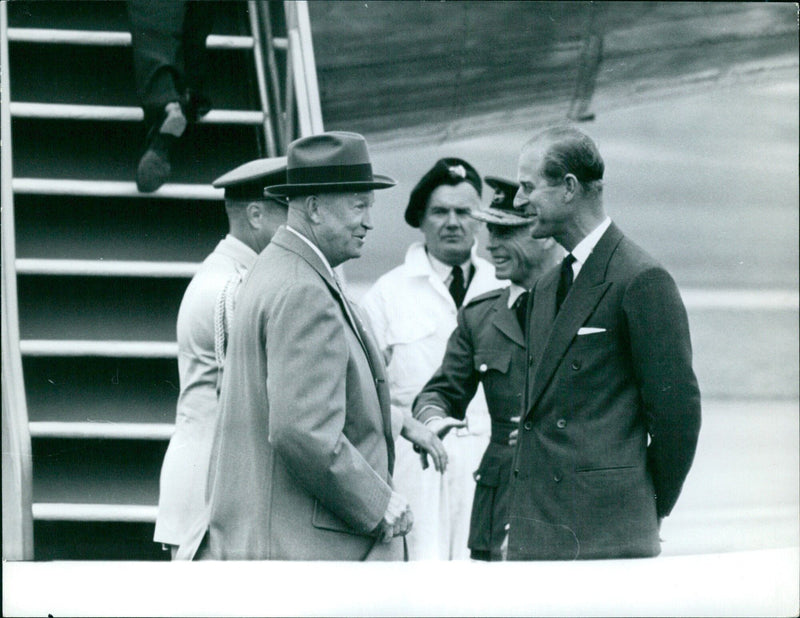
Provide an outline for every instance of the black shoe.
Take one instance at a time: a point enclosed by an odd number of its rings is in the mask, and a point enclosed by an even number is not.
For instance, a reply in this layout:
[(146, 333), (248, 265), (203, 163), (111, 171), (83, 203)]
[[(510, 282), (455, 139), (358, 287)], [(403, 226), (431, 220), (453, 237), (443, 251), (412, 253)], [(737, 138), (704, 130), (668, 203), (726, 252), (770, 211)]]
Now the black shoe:
[(165, 108), (162, 121), (152, 129), (148, 135), (147, 147), (138, 164), (136, 172), (136, 179), (137, 189), (143, 193), (148, 193), (158, 190), (169, 178), (171, 173), (170, 150), (184, 132), (187, 122), (178, 102), (168, 103)]

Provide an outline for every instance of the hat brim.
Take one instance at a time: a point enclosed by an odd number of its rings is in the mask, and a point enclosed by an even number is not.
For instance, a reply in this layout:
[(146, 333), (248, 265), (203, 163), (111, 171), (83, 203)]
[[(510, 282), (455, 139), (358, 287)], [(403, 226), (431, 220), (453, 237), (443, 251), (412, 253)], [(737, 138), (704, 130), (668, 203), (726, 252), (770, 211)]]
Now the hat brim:
[(470, 213), (471, 217), (477, 220), (488, 223), (505, 226), (523, 226), (532, 222), (533, 218), (515, 214), (490, 208), (486, 210), (477, 210)]
[(285, 184), (271, 186), (266, 188), (267, 193), (275, 195), (288, 197), (318, 192), (324, 193), (359, 192), (392, 188), (398, 183), (390, 177), (375, 174), (372, 181), (337, 182), (325, 183)]

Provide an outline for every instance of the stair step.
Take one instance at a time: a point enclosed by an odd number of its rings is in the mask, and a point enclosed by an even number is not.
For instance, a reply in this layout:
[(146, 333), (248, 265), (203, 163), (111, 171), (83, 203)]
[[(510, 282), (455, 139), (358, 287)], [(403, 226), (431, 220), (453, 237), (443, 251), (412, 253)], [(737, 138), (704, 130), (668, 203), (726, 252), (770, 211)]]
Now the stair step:
[(51, 275), (84, 276), (139, 277), (158, 277), (191, 278), (197, 271), (200, 264), (192, 262), (162, 262), (107, 260), (70, 260), (27, 258), (16, 259), (16, 270), (18, 275)]
[[(87, 105), (55, 104), (22, 102), (10, 102), (11, 116), (18, 118), (38, 118), (72, 120), (114, 121), (125, 121), (142, 122), (144, 118), (142, 109), (138, 107)], [(260, 111), (236, 110), (211, 110), (208, 114), (198, 120), (198, 124), (226, 124), (259, 125), (264, 122), (264, 113)]]
[[(51, 44), (93, 45), (106, 46), (131, 46), (131, 32), (119, 31), (96, 31), (53, 29), (27, 28), (7, 28), (9, 41), (30, 43)], [(206, 44), (209, 49), (253, 49), (253, 37), (247, 36), (210, 34), (206, 40)], [(287, 50), (288, 44), (286, 37), (274, 37), (273, 42), (274, 49)]]
[[(110, 46), (131, 46), (131, 32), (119, 31), (100, 31), (30, 28), (15, 28), (7, 28), (9, 41), (16, 42), (51, 44), (91, 45)], [(209, 49), (253, 49), (253, 38), (249, 36), (242, 36), (210, 34), (205, 42)], [(283, 39), (279, 43), (276, 39), (275, 47), (285, 49), (287, 40)]]
[(31, 438), (104, 439), (161, 440), (169, 440), (174, 431), (174, 425), (163, 423), (124, 423), (102, 422), (73, 422), (40, 421), (29, 423)]
[(178, 347), (176, 342), (88, 340), (21, 340), (20, 345), (21, 355), (27, 356), (85, 357), (90, 356), (117, 357), (150, 358), (177, 358)]
[(139, 522), (150, 523), (155, 522), (158, 506), (119, 504), (82, 504), (60, 503), (34, 503), (32, 507), (34, 520), (60, 521), (113, 522)]
[(45, 195), (62, 195), (112, 197), (165, 198), (193, 200), (224, 200), (224, 190), (215, 188), (210, 185), (196, 184), (167, 183), (153, 193), (141, 193), (137, 190), (135, 182), (117, 181), (106, 181), (36, 178), (14, 178), (11, 183), (15, 193)]

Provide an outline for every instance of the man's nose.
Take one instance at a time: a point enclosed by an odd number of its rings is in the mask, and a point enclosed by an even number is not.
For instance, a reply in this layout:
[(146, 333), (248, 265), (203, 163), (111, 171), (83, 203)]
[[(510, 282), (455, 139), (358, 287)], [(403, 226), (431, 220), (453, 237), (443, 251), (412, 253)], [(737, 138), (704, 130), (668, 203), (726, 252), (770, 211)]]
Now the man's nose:
[(373, 227), (371, 220), (371, 211), (369, 208), (365, 208), (362, 220), (362, 226), (370, 231)]
[(460, 222), (459, 218), (454, 209), (448, 211), (446, 223), (449, 226), (459, 226)]
[(525, 207), (529, 202), (528, 198), (523, 191), (522, 187), (519, 187), (515, 195), (513, 203), (514, 208), (521, 209)]

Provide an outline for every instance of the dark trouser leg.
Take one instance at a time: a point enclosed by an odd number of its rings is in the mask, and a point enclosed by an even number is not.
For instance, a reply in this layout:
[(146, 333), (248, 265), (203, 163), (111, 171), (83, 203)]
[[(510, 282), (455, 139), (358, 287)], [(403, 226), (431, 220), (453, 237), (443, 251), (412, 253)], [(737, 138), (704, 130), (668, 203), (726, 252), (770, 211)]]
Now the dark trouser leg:
[(194, 121), (199, 117), (210, 111), (211, 103), (204, 94), (204, 85), (208, 60), (208, 54), (205, 42), (212, 29), (216, 8), (213, 2), (188, 2), (183, 33), (183, 82), (180, 88), (187, 94), (183, 105), (190, 121)]
[(144, 110), (146, 123), (149, 128), (158, 121), (167, 103), (180, 100), (180, 85), (183, 61), (182, 43), (184, 20), (187, 10), (187, 2), (172, 0), (168, 2), (148, 0), (130, 0), (127, 5), (131, 27), (134, 67), (137, 94), (141, 105)]

